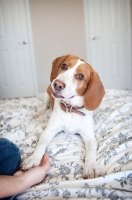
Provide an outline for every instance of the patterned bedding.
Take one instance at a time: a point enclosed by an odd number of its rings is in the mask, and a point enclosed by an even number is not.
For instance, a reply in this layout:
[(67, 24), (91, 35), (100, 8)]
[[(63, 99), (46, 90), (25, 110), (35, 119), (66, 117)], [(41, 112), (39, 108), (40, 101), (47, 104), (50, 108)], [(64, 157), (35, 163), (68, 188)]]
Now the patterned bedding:
[[(28, 189), (16, 197), (21, 200), (40, 199), (49, 200), (70, 199), (74, 200), (79, 198), (82, 199), (132, 199), (132, 91), (106, 90), (106, 94), (99, 108), (94, 113), (95, 127), (95, 131), (98, 143), (97, 158), (98, 165), (100, 166), (105, 173), (104, 177), (89, 180), (83, 179), (82, 174), (84, 165), (85, 147), (81, 137), (78, 133), (71, 135), (63, 131), (63, 130), (57, 134), (47, 148), (47, 152), (49, 153), (51, 165), (50, 169), (47, 174), (45, 179), (40, 183)], [(33, 97), (31, 98), (10, 99), (0, 100), (0, 137), (5, 137), (12, 141), (20, 148), (22, 160), (31, 155), (36, 147), (40, 135), (45, 128), (51, 112), (50, 107), (48, 109), (45, 114), (35, 119), (34, 120), (33, 115), (43, 104), (43, 100)]]

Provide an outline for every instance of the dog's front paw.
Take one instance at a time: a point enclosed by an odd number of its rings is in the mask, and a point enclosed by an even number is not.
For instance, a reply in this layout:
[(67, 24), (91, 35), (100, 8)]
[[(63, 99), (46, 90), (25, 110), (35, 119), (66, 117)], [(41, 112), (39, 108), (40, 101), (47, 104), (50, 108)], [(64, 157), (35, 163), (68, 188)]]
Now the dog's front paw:
[(31, 155), (30, 157), (23, 161), (21, 165), (21, 169), (25, 171), (26, 170), (35, 166), (38, 166), (40, 163), (40, 159), (35, 156), (36, 155)]
[(97, 163), (89, 164), (85, 163), (84, 172), (83, 173), (83, 177), (86, 179), (91, 179), (99, 177), (104, 175), (100, 168), (99, 167)]

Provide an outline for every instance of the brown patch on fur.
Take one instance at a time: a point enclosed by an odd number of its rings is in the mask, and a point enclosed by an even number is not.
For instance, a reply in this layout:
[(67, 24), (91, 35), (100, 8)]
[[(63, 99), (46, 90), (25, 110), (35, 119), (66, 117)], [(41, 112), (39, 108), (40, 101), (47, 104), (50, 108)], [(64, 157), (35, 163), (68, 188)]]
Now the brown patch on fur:
[(91, 70), (90, 68), (90, 79), (88, 85), (87, 90), (84, 96), (84, 107), (89, 110), (95, 110), (100, 104), (105, 93), (103, 84), (102, 83), (99, 76), (98, 75), (92, 68), (90, 65)]
[(59, 68), (61, 64), (62, 64), (66, 57), (67, 56), (61, 56), (63, 57), (59, 57), (55, 59), (52, 63), (52, 68), (50, 78), (51, 83), (56, 77), (57, 77)]
[(54, 98), (52, 96), (52, 89), (50, 84), (47, 89), (47, 92), (50, 98), (50, 105), (53, 111), (54, 103)]
[(51, 82), (56, 78), (58, 74), (62, 73), (64, 71), (61, 69), (61, 65), (64, 64), (66, 64), (68, 68), (70, 68), (74, 66), (79, 58), (75, 56), (68, 54), (69, 55), (62, 56), (55, 59), (52, 63), (52, 67), (50, 79)]
[(77, 68), (76, 73), (78, 74), (82, 74), (84, 75), (84, 79), (80, 81), (78, 79), (78, 85), (77, 94), (81, 96), (84, 96), (84, 107), (89, 110), (95, 110), (100, 104), (105, 93), (103, 85), (98, 75), (89, 64), (85, 63), (86, 64), (82, 64)]
[(84, 79), (82, 80), (78, 80), (76, 79), (74, 80), (78, 82), (77, 90), (76, 91), (79, 96), (84, 96), (84, 95), (86, 92), (88, 85), (90, 77), (90, 67), (87, 63), (83, 63), (85, 64), (82, 64), (76, 69), (75, 76), (78, 74), (82, 74), (84, 77)]

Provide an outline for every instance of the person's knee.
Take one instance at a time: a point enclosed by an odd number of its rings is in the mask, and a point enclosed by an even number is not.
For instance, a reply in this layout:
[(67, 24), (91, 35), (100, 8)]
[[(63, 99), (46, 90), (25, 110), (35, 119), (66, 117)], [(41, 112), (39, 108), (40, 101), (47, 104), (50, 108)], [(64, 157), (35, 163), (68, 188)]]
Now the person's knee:
[(8, 156), (8, 157), (12, 155), (19, 155), (20, 154), (19, 149), (14, 143), (9, 140), (5, 138), (0, 138), (0, 150), (1, 154), (3, 149), (4, 153), (5, 151), (6, 153)]
[(13, 143), (10, 141), (9, 142), (10, 144), (9, 145), (7, 149), (8, 149), (8, 157), (10, 157), (10, 161), (11, 159), (13, 163), (14, 161), (14, 171), (21, 169), (20, 168), (20, 164), (21, 160), (19, 148)]
[[(5, 138), (1, 138), (0, 141), (0, 156), (1, 154), (0, 163), (0, 173), (2, 174), (6, 174), (10, 175), (14, 173), (16, 171), (20, 169), (20, 164), (21, 160), (19, 148), (13, 143), (7, 139)], [(6, 169), (3, 168), (7, 167), (6, 168)]]
[(20, 152), (19, 149), (14, 143), (10, 142), (10, 147), (7, 149), (11, 152), (7, 152), (12, 154), (10, 155), (13, 155), (20, 156)]

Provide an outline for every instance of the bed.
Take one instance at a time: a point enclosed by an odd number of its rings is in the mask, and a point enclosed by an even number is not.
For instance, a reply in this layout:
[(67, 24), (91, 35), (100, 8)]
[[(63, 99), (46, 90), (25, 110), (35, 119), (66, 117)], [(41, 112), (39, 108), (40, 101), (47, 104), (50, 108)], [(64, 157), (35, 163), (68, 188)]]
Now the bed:
[[(82, 175), (84, 166), (85, 147), (81, 137), (78, 133), (71, 135), (63, 131), (63, 130), (57, 134), (49, 145), (46, 150), (50, 157), (51, 166), (44, 180), (40, 183), (28, 189), (17, 196), (17, 199), (24, 200), (36, 199), (53, 200), (65, 199), (66, 200), (70, 199), (74, 200), (79, 198), (82, 199), (132, 199), (132, 91), (124, 90), (106, 90), (106, 93), (99, 108), (94, 111), (95, 131), (98, 143), (97, 158), (98, 165), (102, 168), (105, 173), (105, 176), (94, 179), (83, 179)], [(35, 97), (30, 98), (24, 98), (0, 100), (0, 137), (4, 137), (12, 141), (20, 148), (22, 160), (31, 155), (36, 147), (40, 135), (45, 128), (51, 113), (50, 106), (42, 116), (34, 119), (33, 115), (43, 104), (43, 100)]]

